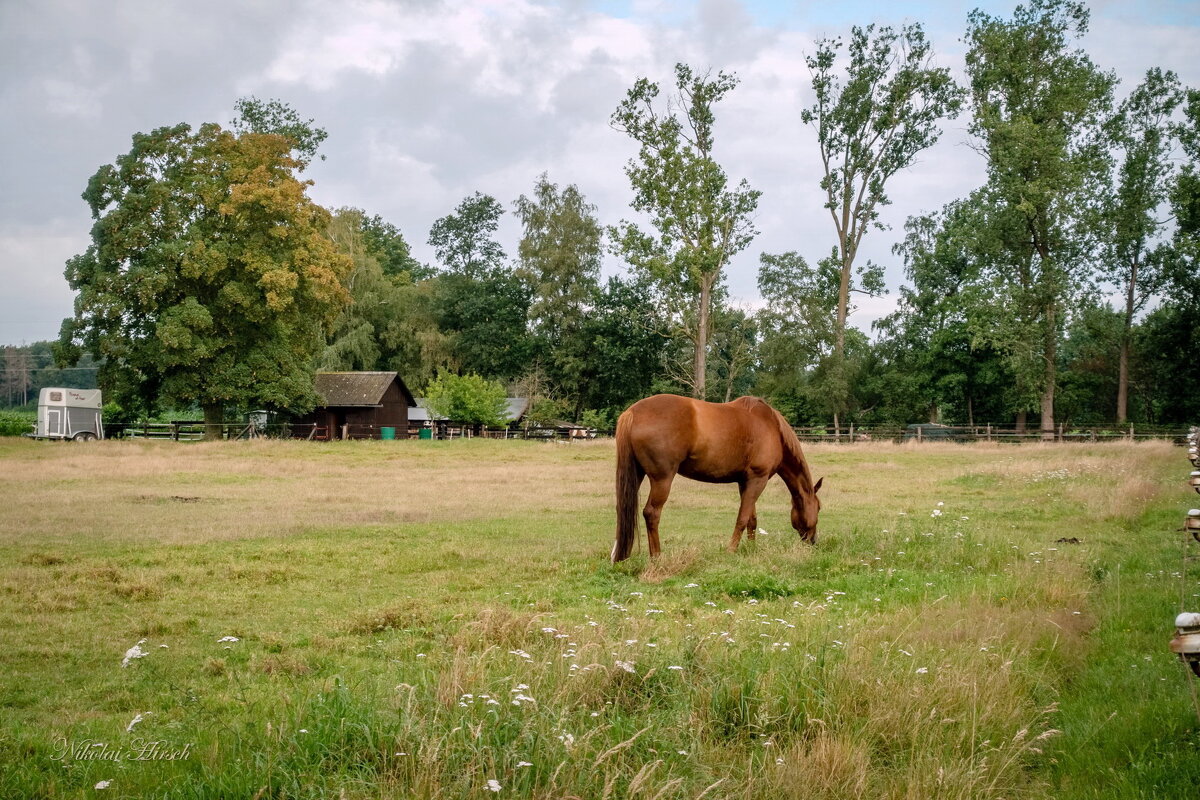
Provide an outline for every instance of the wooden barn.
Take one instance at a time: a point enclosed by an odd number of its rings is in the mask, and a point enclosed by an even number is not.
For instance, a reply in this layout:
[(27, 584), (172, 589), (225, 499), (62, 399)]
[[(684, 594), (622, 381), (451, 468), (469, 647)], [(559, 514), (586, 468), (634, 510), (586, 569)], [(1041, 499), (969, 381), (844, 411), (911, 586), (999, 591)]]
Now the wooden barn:
[(322, 372), (315, 375), (315, 391), (320, 399), (318, 407), (293, 423), (292, 430), (295, 437), (327, 440), (350, 439), (404, 438), (408, 435), (409, 411), (417, 406), (415, 399), (396, 372)]

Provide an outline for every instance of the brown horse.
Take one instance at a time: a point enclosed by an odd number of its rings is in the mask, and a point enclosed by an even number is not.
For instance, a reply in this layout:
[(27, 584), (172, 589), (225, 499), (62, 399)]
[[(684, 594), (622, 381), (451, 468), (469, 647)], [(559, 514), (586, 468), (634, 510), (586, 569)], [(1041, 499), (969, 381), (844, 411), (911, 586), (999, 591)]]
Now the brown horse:
[(735, 552), (744, 530), (753, 540), (757, 526), (755, 503), (772, 475), (779, 473), (792, 495), (791, 524), (806, 542), (815, 542), (821, 480), (814, 483), (797, 437), (782, 415), (759, 398), (743, 397), (722, 405), (673, 395), (656, 395), (633, 404), (618, 419), (616, 483), (617, 531), (611, 555), (613, 563), (629, 558), (637, 533), (636, 510), (642, 477), (650, 477), (650, 494), (643, 512), (646, 525), (649, 555), (656, 558), (660, 552), (658, 529), (660, 516), (676, 474), (706, 482), (739, 484), (741, 503), (729, 550)]

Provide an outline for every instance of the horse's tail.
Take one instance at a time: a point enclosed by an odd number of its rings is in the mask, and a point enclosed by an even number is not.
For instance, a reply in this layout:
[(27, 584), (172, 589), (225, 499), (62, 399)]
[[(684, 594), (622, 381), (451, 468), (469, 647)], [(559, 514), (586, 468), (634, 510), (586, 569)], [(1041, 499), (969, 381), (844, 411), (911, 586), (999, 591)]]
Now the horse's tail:
[(617, 445), (616, 480), (616, 511), (617, 523), (615, 540), (611, 554), (613, 564), (626, 559), (630, 556), (638, 532), (637, 517), (638, 493), (642, 477), (641, 467), (634, 453), (631, 438), (631, 429), (632, 419), (627, 412), (618, 419), (616, 435)]

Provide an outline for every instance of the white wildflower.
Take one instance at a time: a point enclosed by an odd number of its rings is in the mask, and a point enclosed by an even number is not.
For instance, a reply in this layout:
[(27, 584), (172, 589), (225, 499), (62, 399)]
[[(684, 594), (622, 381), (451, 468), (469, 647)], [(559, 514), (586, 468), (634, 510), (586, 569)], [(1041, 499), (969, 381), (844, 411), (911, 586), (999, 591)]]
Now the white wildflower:
[(532, 766), (532, 762), (523, 761), (519, 761), (517, 765), (515, 765), (519, 768)]
[(667, 668), (670, 670), (678, 671), (682, 671), (684, 667), (676, 665), (672, 665)]
[(502, 787), (500, 783), (494, 779), (489, 779), (487, 782), (487, 789), (492, 792), (497, 793), (501, 791)]
[(634, 664), (628, 661), (616, 660), (615, 665), (621, 669), (629, 673), (636, 673), (636, 670)]
[(683, 588), (698, 588), (700, 584), (694, 583), (689, 583)]
[(127, 650), (121, 664), (122, 668), (127, 667), (132, 660), (138, 659), (146, 657), (149, 653), (141, 649), (141, 645), (146, 642), (146, 639), (140, 639), (134, 646)]
[(108, 788), (111, 784), (111, 780), (102, 780), (95, 784), (94, 789), (101, 790)]
[(916, 669), (916, 674), (927, 674), (929, 669), (925, 667), (921, 667)]
[(222, 637), (217, 640), (218, 643), (231, 642), (237, 642), (241, 640), (237, 637), (231, 636), (226, 636)]
[(145, 714), (141, 713), (137, 713), (135, 717), (130, 721), (126, 728), (126, 732), (131, 732), (135, 726), (143, 721), (147, 715), (151, 714), (153, 712), (145, 712)]

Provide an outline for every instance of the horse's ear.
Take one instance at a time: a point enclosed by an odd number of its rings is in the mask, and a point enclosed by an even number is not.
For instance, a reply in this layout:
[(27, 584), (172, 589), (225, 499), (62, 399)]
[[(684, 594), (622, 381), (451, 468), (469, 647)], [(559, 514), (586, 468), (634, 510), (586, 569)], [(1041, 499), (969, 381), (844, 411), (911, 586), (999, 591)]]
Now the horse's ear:
[(814, 489), (814, 494), (819, 491), (822, 485), (823, 481), (823, 477), (816, 482)]

